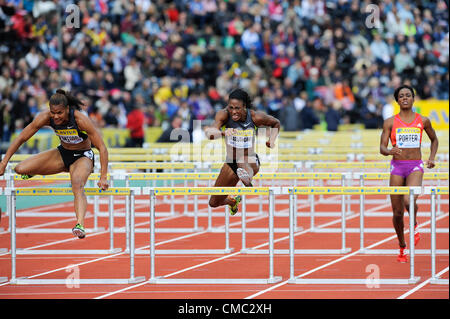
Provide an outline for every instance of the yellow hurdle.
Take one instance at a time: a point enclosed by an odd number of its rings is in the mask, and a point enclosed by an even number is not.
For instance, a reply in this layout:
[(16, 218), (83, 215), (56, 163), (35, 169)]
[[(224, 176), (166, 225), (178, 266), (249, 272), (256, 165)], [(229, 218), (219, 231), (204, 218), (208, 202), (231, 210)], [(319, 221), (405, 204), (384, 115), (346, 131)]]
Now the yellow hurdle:
[[(40, 181), (66, 181), (70, 180), (70, 174), (68, 173), (58, 173), (60, 174), (46, 175), (36, 175), (32, 177), (32, 180), (35, 181), (39, 180)], [(89, 175), (88, 180), (99, 180), (100, 176), (100, 173), (93, 173)], [(16, 174), (14, 175), (13, 176), (13, 180), (16, 181), (21, 181), (23, 180), (21, 176)], [(107, 177), (109, 179), (111, 178), (111, 174), (108, 174)]]
[[(390, 162), (311, 162), (313, 161), (305, 163), (306, 168), (316, 169), (321, 168), (319, 169), (328, 168), (336, 168), (359, 169), (390, 169)], [(449, 168), (449, 162), (437, 162), (435, 168)]]
[[(16, 196), (62, 196), (73, 195), (72, 188), (47, 188), (39, 187), (37, 188), (10, 188), (12, 189), (7, 188), (7, 190), (14, 191)], [(121, 196), (130, 195), (133, 189), (135, 195), (140, 194), (140, 189), (135, 187), (131, 188), (120, 187), (116, 188), (110, 188), (106, 190), (102, 190), (99, 188), (88, 188), (83, 189), (86, 195), (106, 195)]]
[[(425, 180), (436, 180), (447, 179), (450, 177), (449, 176), (448, 172), (439, 172), (435, 173), (428, 172), (424, 173), (423, 178)], [(390, 177), (390, 173), (365, 173), (361, 174), (361, 177), (366, 180), (370, 180), (389, 179)]]
[[(155, 187), (154, 190), (156, 196), (169, 195), (232, 195), (230, 194), (239, 195), (269, 195), (269, 187)], [(144, 195), (147, 191), (143, 191)], [(150, 188), (147, 189), (150, 191)]]
[(109, 166), (112, 169), (195, 169), (196, 167), (195, 163), (178, 162), (168, 163), (161, 162), (157, 163), (144, 162), (140, 162), (130, 163), (110, 163)]
[(294, 194), (301, 195), (321, 195), (325, 194), (340, 195), (363, 195), (386, 194), (410, 194), (410, 187), (294, 187), (292, 188), (288, 188), (289, 193), (293, 192)]
[(439, 186), (437, 187), (433, 186), (431, 187), (427, 187), (427, 192), (432, 193), (439, 195), (449, 195), (449, 187), (447, 186)]
[[(126, 174), (108, 174), (108, 179), (116, 177), (123, 180), (125, 176), (130, 180), (212, 180), (217, 179), (220, 173), (130, 173)], [(291, 173), (287, 172), (261, 172), (253, 177), (257, 180), (273, 179), (280, 180), (291, 180), (295, 179), (308, 180), (332, 179), (337, 180), (341, 179), (345, 173), (333, 173), (321, 172), (317, 173), (311, 172), (302, 173), (298, 172)], [(62, 174), (46, 175), (39, 175), (33, 176), (31, 180), (36, 181), (65, 181), (70, 180), (70, 175), (67, 173), (60, 173)], [(355, 173), (353, 178), (362, 178), (365, 180), (371, 180), (390, 179), (390, 173)], [(449, 178), (449, 172), (439, 172), (435, 173), (427, 172), (423, 176), (424, 180), (440, 180)], [(100, 173), (92, 173), (88, 179), (91, 180), (98, 180), (100, 177)], [(12, 179), (15, 181), (22, 181), (21, 175), (14, 174)]]

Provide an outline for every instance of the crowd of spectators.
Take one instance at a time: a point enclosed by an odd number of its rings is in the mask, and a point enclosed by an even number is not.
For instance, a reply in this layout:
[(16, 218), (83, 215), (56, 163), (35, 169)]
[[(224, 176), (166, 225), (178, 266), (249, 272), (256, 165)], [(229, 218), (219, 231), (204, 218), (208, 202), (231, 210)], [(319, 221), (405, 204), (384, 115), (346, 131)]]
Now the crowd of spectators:
[[(449, 99), (449, 69), (448, 1), (366, 0), (145, 0), (90, 0), (74, 1), (0, 0), (0, 134), (3, 141), (9, 141), (11, 134), (27, 125), (38, 112), (46, 108), (50, 95), (59, 87), (69, 89), (87, 102), (86, 112), (99, 127), (126, 128), (132, 111), (137, 109), (144, 113), (145, 126), (170, 127), (174, 116), (182, 119), (181, 128), (192, 129), (192, 120), (212, 121), (216, 110), (225, 106), (227, 93), (234, 87), (242, 87), (251, 94), (255, 108), (263, 110), (280, 119), (284, 130), (310, 129), (319, 124), (331, 131), (341, 123), (362, 123), (368, 128), (379, 128), (384, 118), (392, 115), (391, 99), (394, 89), (403, 82), (416, 88), (418, 98)], [(62, 13), (61, 28), (58, 28), (58, 13)]]

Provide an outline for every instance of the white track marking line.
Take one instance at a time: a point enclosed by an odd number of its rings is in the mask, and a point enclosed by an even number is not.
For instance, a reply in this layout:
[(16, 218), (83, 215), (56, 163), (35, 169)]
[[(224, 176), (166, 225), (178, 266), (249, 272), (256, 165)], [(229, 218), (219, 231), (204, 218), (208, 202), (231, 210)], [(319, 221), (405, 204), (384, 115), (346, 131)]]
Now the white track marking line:
[[(241, 254), (240, 251), (205, 262), (165, 275), (160, 278), (165, 278), (169, 277), (194, 269), (213, 263), (236, 256), (237, 255)], [(131, 289), (139, 287), (148, 283), (150, 281), (144, 281), (144, 282), (136, 284), (132, 286), (126, 287), (119, 290), (108, 293), (94, 298), (95, 299), (101, 299), (106, 298), (113, 295), (124, 292)], [(340, 223), (340, 218), (336, 220), (316, 227), (320, 228), (326, 227), (336, 223)], [(248, 249), (255, 249), (263, 247), (269, 244), (268, 242), (261, 244), (256, 246)], [(299, 232), (294, 235), (295, 236), (299, 235), (304, 234), (310, 231), (312, 229), (308, 229)], [(375, 211), (384, 207), (389, 204), (381, 206), (368, 210), (369, 211)], [(275, 240), (275, 242), (288, 239), (289, 235)], [(345, 218), (346, 220), (354, 218), (360, 215), (358, 214), (354, 215)], [(307, 207), (310, 205), (303, 205), (300, 207)], [(281, 212), (288, 210), (287, 208)], [(277, 285), (273, 287), (277, 287)]]
[[(430, 276), (430, 278), (426, 280), (420, 284), (415, 287), (404, 294), (398, 297), (397, 299), (404, 299), (410, 295), (414, 293), (425, 286), (430, 282), (432, 278)], [(438, 277), (445, 273), (449, 271), (449, 267), (447, 267), (437, 274), (437, 278)]]
[[(195, 233), (181, 236), (177, 237), (161, 242), (154, 244), (157, 246), (179, 240), (195, 236), (202, 234), (209, 233), (206, 229), (205, 231)], [(75, 266), (79, 266), (119, 256), (125, 254), (125, 250), (124, 252), (120, 252), (115, 254), (97, 258), (84, 262), (72, 265), (71, 267)], [(32, 278), (41, 276), (63, 270), (67, 269), (68, 266), (63, 267), (45, 272), (27, 277), (28, 278)], [(164, 218), (158, 219), (156, 222), (168, 220), (177, 218), (183, 216), (182, 214), (177, 216), (171, 216)], [(246, 221), (249, 222), (265, 218), (268, 216), (258, 216)], [(149, 248), (149, 245), (143, 246), (145, 247), (136, 248), (136, 250)], [(6, 283), (0, 284), (0, 287), (9, 284), (9, 282), (4, 282)], [(240, 222), (236, 222), (229, 225), (236, 225), (240, 224)], [(299, 208), (303, 208), (309, 205), (300, 205)], [(145, 222), (137, 225), (147, 224), (150, 222)], [(220, 228), (224, 228), (225, 225), (217, 227)], [(76, 240), (76, 238), (70, 238), (69, 240)], [(59, 242), (69, 241), (67, 240), (64, 240)], [(50, 243), (46, 245), (54, 244), (55, 243)], [(100, 234), (99, 232), (94, 235)], [(10, 254), (8, 253), (2, 255)]]
[[(27, 250), (45, 247), (53, 245), (71, 241), (78, 240), (78, 238), (69, 238), (63, 240), (55, 241), (43, 244), (25, 248), (22, 248)], [(169, 220), (174, 219), (185, 216), (187, 216), (183, 214), (178, 215), (165, 217), (166, 218), (159, 218), (155, 221), (156, 223)], [(253, 221), (267, 217), (268, 216), (264, 214), (248, 220), (246, 221), (249, 222)], [(109, 233), (109, 229), (102, 232), (98, 232), (90, 234), (90, 237), (104, 234)], [(148, 224), (151, 222), (148, 221), (136, 224), (136, 226), (143, 226)], [(40, 224), (38, 225), (30, 226), (24, 228), (36, 228), (47, 224)], [(143, 204), (138, 204), (135, 208), (147, 207), (149, 205)], [(299, 206), (298, 205), (298, 209), (308, 207), (307, 203)], [(229, 225), (231, 226), (236, 226), (240, 224), (240, 222), (236, 222)], [(207, 210), (207, 208), (202, 208), (197, 212), (203, 212)], [(0, 232), (0, 235), (9, 233), (9, 231)], [(136, 248), (137, 249), (144, 249), (150, 246), (144, 246), (146, 247)], [(0, 256), (9, 254), (9, 252), (0, 254)], [(202, 234), (208, 231), (204, 231), (200, 233), (194, 233), (197, 234)], [(125, 208), (121, 208), (118, 212), (125, 210)], [(187, 237), (183, 236), (178, 239), (183, 239)], [(224, 228), (224, 226), (219, 226), (216, 228)], [(331, 199), (339, 196), (334, 196), (329, 198)], [(85, 217), (94, 217), (92, 216), (88, 215)], [(68, 220), (64, 220), (65, 223)], [(58, 221), (57, 223), (62, 221)]]
[[(212, 261), (207, 262), (196, 266), (190, 267), (188, 269), (175, 272), (176, 273), (169, 274), (164, 277), (172, 276), (181, 272), (200, 267), (202, 265), (207, 264), (224, 259), (229, 258), (240, 253), (237, 252), (230, 255), (224, 256)], [(131, 286), (121, 290), (109, 293), (109, 294), (97, 297), (96, 299), (100, 299), (124, 291), (140, 286), (148, 282), (144, 282), (139, 284)], [(93, 262), (97, 260), (102, 260), (124, 254), (123, 253), (119, 253), (111, 256), (107, 256), (90, 261), (78, 264), (80, 265), (85, 264)], [(196, 234), (192, 234), (185, 236), (181, 236), (179, 239), (193, 236), (199, 234), (195, 233)], [(254, 247), (255, 248), (263, 247), (269, 243), (265, 243)], [(64, 267), (57, 270), (46, 272), (49, 273), (60, 270), (66, 269), (68, 267)], [(352, 215), (346, 218), (347, 219), (353, 218), (358, 216), (359, 214), (355, 215)], [(282, 285), (286, 283), (281, 283), (272, 287), (272, 289)], [(310, 230), (306, 230), (296, 234), (296, 236), (302, 233), (308, 232)], [(268, 216), (261, 216), (254, 219), (260, 219)], [(383, 207), (377, 207), (373, 210), (381, 209)], [(162, 242), (155, 244), (158, 245), (162, 244), (167, 242)], [(341, 221), (339, 219), (335, 222), (331, 222), (331, 224)], [(325, 227), (328, 223), (323, 225), (317, 227)], [(276, 241), (285, 239), (286, 238), (281, 238)], [(172, 239), (168, 241), (174, 241), (177, 239)], [(368, 248), (374, 247), (374, 245), (367, 247)], [(43, 274), (31, 276), (34, 277), (38, 276)], [(200, 233), (207, 233), (205, 231)], [(142, 247), (137, 249), (143, 249)], [(390, 240), (391, 238), (385, 239)], [(223, 227), (225, 226), (220, 226)]]
[[(296, 276), (296, 278), (301, 278), (322, 269), (339, 262), (351, 257), (355, 255), (361, 251), (359, 250), (327, 263), (315, 268), (300, 275)], [(251, 299), (288, 283), (288, 280), (285, 281), (273, 286), (245, 298), (243, 299)], [(396, 234), (386, 238), (369, 246), (365, 247), (365, 249), (370, 249), (380, 245), (386, 242), (396, 238)], [(448, 217), (449, 213), (443, 215), (435, 220), (439, 220), (445, 217)], [(428, 221), (418, 226), (420, 227), (430, 223), (430, 221)], [(409, 229), (405, 229), (405, 233), (409, 233)]]
[[(75, 237), (65, 239), (38, 245), (25, 248), (21, 248), (25, 250), (30, 250), (54, 245), (58, 244), (72, 241), (79, 240), (79, 239)], [(30, 229), (37, 228), (50, 225), (53, 225), (66, 222), (73, 221), (73, 218), (69, 218), (71, 219), (66, 219), (53, 222), (45, 223), (40, 224), (21, 228), (22, 229)], [(88, 235), (91, 237), (104, 234), (109, 233), (109, 229), (101, 232), (96, 232)], [(93, 213), (92, 216), (90, 213), (86, 215), (86, 219), (92, 217), (93, 217)], [(10, 233), (9, 231), (3, 231), (5, 232), (0, 232), (0, 235)], [(9, 250), (8, 252), (4, 253), (1, 253), (0, 256), (10, 254)], [(142, 224), (137, 224), (137, 226), (141, 225)], [(120, 213), (121, 208), (120, 210), (118, 210)]]

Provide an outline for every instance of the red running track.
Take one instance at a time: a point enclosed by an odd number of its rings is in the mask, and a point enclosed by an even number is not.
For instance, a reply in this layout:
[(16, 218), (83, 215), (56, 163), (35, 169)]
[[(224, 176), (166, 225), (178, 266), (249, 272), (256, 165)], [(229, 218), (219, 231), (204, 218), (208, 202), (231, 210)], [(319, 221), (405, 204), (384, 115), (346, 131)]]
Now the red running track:
[[(274, 260), (274, 274), (282, 277), (282, 281), (274, 284), (215, 284), (151, 284), (147, 282), (124, 285), (91, 285), (83, 284), (75, 287), (68, 285), (13, 285), (8, 282), (0, 284), (0, 299), (104, 299), (108, 298), (129, 299), (270, 299), (449, 299), (449, 286), (428, 283), (431, 275), (431, 255), (416, 255), (415, 274), (421, 278), (420, 283), (405, 285), (380, 285), (376, 287), (365, 285), (322, 284), (318, 285), (286, 283), (289, 276), (289, 256), (276, 254)], [(230, 232), (230, 245), (235, 251), (222, 255), (206, 255), (201, 253), (194, 255), (156, 255), (156, 275), (168, 278), (269, 278), (269, 260), (267, 255), (244, 254), (240, 252), (242, 245), (240, 232)], [(395, 255), (372, 255), (357, 253), (360, 244), (359, 233), (346, 233), (347, 245), (352, 251), (346, 254), (295, 255), (295, 275), (307, 278), (368, 278), (374, 266), (378, 270), (381, 278), (409, 278), (409, 264), (398, 264)], [(48, 278), (68, 279), (76, 273), (81, 278), (129, 278), (129, 254), (122, 252), (110, 255), (17, 255), (17, 277)], [(74, 223), (74, 217), (38, 217), (17, 217), (17, 227), (52, 227), (69, 229), (67, 234), (17, 234), (17, 248), (42, 249), (109, 249), (108, 217), (99, 217), (99, 226), (105, 227), (106, 231), (88, 234), (84, 240), (73, 238), (69, 231)], [(224, 233), (201, 231), (194, 233), (156, 233), (157, 249), (223, 249), (225, 245)], [(295, 233), (295, 249), (341, 249), (341, 233), (310, 233), (310, 217), (300, 216), (297, 223), (304, 229)], [(319, 217), (321, 212), (341, 212), (340, 199), (325, 197), (325, 202), (316, 203), (316, 226), (324, 228), (341, 228), (340, 216)], [(365, 246), (374, 245), (378, 249), (397, 249), (397, 241), (393, 230), (388, 233), (365, 233)], [(173, 216), (157, 217), (157, 228), (193, 227), (193, 217), (177, 214)], [(247, 233), (246, 247), (267, 249), (268, 233)], [(135, 261), (135, 275), (150, 278), (150, 256), (138, 254)], [(392, 228), (391, 216), (365, 218), (365, 228), (381, 227)], [(441, 278), (448, 279), (449, 258), (448, 254), (436, 256), (436, 273), (442, 272)], [(11, 277), (11, 255), (3, 252), (0, 256), (0, 277)], [(438, 216), (437, 228), (449, 229), (448, 201), (447, 197), (442, 200), (442, 214)], [(247, 216), (247, 228), (258, 227), (268, 227), (268, 216), (264, 215)], [(44, 212), (73, 212), (73, 203), (67, 203), (32, 209)], [(149, 233), (136, 232), (136, 248), (149, 249)], [(275, 249), (288, 249), (288, 233), (275, 233)], [(366, 204), (366, 212), (390, 212), (389, 202), (383, 204)], [(437, 249), (449, 249), (448, 233), (437, 233)], [(276, 214), (288, 213), (288, 203), (280, 203), (288, 197), (276, 196)], [(346, 228), (359, 228), (359, 214), (354, 213), (346, 217)], [(10, 233), (3, 230), (0, 234), (0, 248), (10, 248)], [(115, 233), (114, 247), (125, 249), (125, 233)], [(275, 216), (275, 228), (288, 228), (288, 216)], [(430, 233), (422, 233), (422, 238), (417, 249), (430, 249)], [(136, 228), (149, 228), (149, 216), (137, 216)], [(241, 215), (230, 217), (231, 228), (241, 229)], [(224, 217), (213, 215), (212, 222), (214, 227), (224, 226)], [(420, 227), (429, 227), (429, 215), (417, 217)], [(135, 209), (136, 213), (149, 212), (147, 203), (137, 203)], [(168, 211), (170, 206), (158, 200), (156, 212)], [(124, 227), (125, 221), (123, 217), (115, 217), (115, 227)], [(309, 212), (309, 205), (299, 203), (298, 208), (299, 213)], [(419, 204), (419, 213), (430, 212), (429, 204)], [(93, 215), (89, 213), (86, 222), (87, 229), (93, 227)], [(199, 218), (199, 227), (207, 228), (207, 218), (203, 216)], [(9, 220), (4, 212), (0, 227), (7, 228)], [(115, 213), (124, 212), (124, 204), (115, 204)], [(247, 204), (248, 212), (258, 210), (257, 204)], [(206, 212), (208, 207), (204, 203), (199, 205), (199, 212)], [(359, 212), (359, 204), (352, 204), (352, 212)], [(174, 209), (180, 213), (184, 206), (177, 204)], [(102, 212), (108, 211), (105, 203), (100, 206)], [(408, 224), (408, 217), (405, 213), (405, 228)], [(212, 212), (224, 212), (223, 207)], [(268, 211), (265, 203), (263, 211)], [(419, 200), (430, 199), (424, 196)], [(92, 205), (87, 209), (92, 212)]]

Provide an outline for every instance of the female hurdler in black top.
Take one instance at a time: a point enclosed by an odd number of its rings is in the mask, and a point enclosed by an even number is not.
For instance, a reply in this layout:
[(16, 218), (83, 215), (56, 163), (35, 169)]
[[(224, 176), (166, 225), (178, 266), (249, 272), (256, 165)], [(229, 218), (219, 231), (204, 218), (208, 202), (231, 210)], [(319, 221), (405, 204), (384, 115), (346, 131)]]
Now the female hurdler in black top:
[(15, 172), (27, 178), (37, 175), (49, 175), (64, 172), (69, 172), (74, 196), (74, 202), (77, 224), (72, 230), (73, 234), (81, 238), (85, 237), (84, 221), (87, 205), (87, 201), (84, 192), (84, 186), (94, 167), (94, 155), (91, 149), (92, 143), (99, 149), (101, 167), (100, 178), (97, 184), (103, 191), (109, 187), (107, 179), (108, 155), (107, 149), (99, 133), (89, 118), (80, 111), (81, 101), (63, 90), (58, 90), (51, 97), (49, 103), (49, 109), (39, 113), (31, 123), (25, 128), (11, 144), (0, 164), (0, 176), (4, 174), (8, 162), (13, 154), (41, 128), (45, 126), (51, 126), (60, 140), (61, 144), (58, 148), (45, 151), (32, 156), (21, 162), (15, 168)]
[[(224, 136), (226, 144), (226, 162), (223, 166), (217, 179), (214, 186), (219, 187), (237, 186), (236, 185), (240, 179), (245, 186), (252, 186), (251, 182), (254, 175), (258, 174), (260, 163), (257, 155), (255, 152), (255, 143), (256, 129), (259, 127), (270, 127), (270, 133), (265, 145), (270, 148), (274, 148), (274, 142), (278, 135), (280, 124), (279, 120), (261, 111), (255, 111), (251, 109), (252, 105), (251, 100), (247, 92), (241, 89), (236, 89), (229, 94), (228, 103), (227, 107), (217, 112), (215, 118), (214, 124), (206, 132), (208, 139), (214, 139)], [(225, 205), (230, 205), (232, 215), (236, 214), (238, 210), (238, 205), (241, 200), (240, 196), (233, 197), (225, 195), (212, 195), (209, 202), (210, 207), (217, 207)]]

